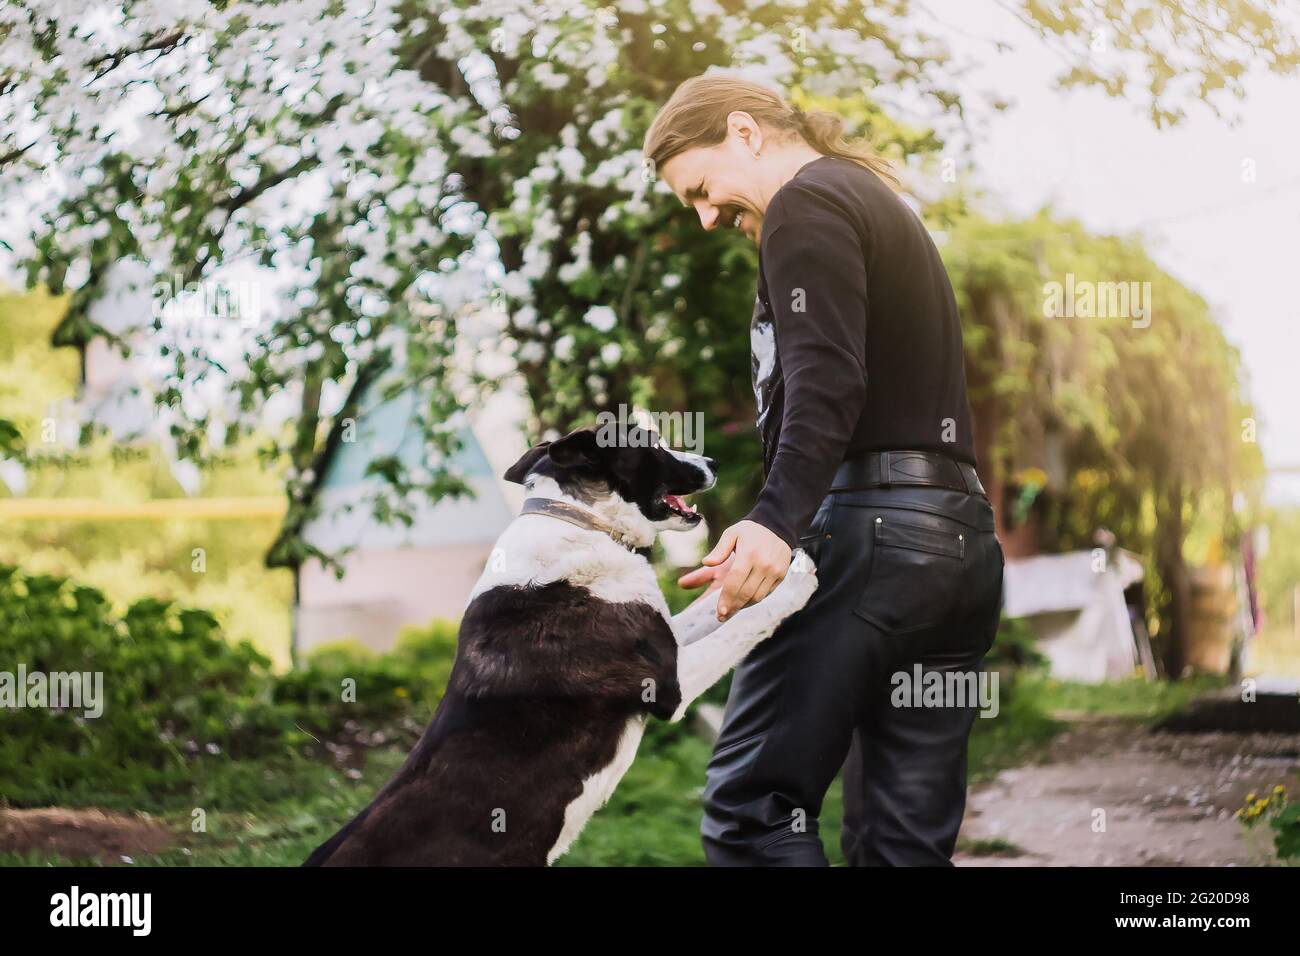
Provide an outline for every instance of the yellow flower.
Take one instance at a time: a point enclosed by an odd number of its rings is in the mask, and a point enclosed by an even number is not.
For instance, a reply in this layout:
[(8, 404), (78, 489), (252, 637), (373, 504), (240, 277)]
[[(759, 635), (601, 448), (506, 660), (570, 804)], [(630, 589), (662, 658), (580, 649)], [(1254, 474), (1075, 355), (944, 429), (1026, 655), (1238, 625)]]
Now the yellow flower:
[(394, 692), (396, 697), (405, 699), (410, 696), (406, 688), (402, 687), (397, 687)]
[(1039, 468), (1033, 467), (1018, 470), (1013, 476), (1013, 482), (1019, 485), (1041, 487), (1046, 485), (1047, 477), (1045, 471)]

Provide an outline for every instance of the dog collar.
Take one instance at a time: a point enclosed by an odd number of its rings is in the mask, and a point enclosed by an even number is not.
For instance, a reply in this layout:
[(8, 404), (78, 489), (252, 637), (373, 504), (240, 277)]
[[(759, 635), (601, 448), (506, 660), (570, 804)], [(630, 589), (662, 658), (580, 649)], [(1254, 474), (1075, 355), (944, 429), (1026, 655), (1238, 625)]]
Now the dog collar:
[(576, 526), (603, 533), (630, 551), (641, 555), (649, 559), (652, 550), (648, 547), (639, 548), (626, 542), (616, 535), (613, 526), (588, 510), (568, 503), (547, 498), (531, 497), (524, 500), (521, 514), (542, 514), (565, 521)]

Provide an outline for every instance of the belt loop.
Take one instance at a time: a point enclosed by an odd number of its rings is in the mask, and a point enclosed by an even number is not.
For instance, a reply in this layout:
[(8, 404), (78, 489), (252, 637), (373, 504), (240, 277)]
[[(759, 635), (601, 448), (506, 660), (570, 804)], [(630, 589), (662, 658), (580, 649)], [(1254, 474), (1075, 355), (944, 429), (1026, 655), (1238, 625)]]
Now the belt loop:
[(891, 467), (890, 454), (888, 451), (880, 452), (880, 474), (879, 479), (882, 486), (888, 487), (891, 483), (891, 476), (890, 471)]

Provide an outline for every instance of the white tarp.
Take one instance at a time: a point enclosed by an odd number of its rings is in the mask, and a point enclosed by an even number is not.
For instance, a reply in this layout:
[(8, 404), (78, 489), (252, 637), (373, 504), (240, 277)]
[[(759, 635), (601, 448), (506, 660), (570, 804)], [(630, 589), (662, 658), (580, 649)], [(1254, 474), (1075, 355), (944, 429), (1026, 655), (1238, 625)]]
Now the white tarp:
[(1064, 679), (1092, 683), (1131, 676), (1139, 662), (1132, 627), (1122, 592), (1144, 576), (1137, 557), (1119, 548), (1108, 553), (1085, 551), (1008, 560), (1005, 572), (1005, 612), (1008, 617), (1024, 618), (1038, 638), (1038, 649), (1049, 658), (1051, 675)]

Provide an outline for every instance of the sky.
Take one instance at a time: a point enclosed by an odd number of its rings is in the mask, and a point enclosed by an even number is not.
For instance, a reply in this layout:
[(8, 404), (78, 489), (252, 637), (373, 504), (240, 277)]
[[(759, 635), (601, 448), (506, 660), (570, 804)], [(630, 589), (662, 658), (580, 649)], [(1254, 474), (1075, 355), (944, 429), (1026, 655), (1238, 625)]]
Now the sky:
[[(1239, 116), (1233, 125), (1194, 103), (1180, 126), (1158, 131), (1138, 101), (1110, 98), (1099, 92), (1053, 90), (1052, 81), (1062, 62), (1012, 16), (989, 0), (930, 0), (928, 27), (945, 38), (957, 56), (977, 63), (962, 88), (993, 89), (1008, 95), (1014, 106), (1002, 114), (986, 111), (974, 125), (972, 183), (993, 196), (991, 208), (1025, 216), (1049, 201), (1060, 213), (1077, 218), (1094, 232), (1140, 234), (1157, 264), (1208, 300), (1228, 339), (1240, 349), (1257, 415), (1259, 440), (1268, 467), (1300, 466), (1300, 305), (1296, 293), (1300, 270), (1300, 77), (1279, 78), (1260, 71), (1246, 78), (1247, 98), (1224, 109)], [(1300, 473), (1287, 476), (1270, 474), (1268, 499), (1300, 505)], [(1243, 183), (1243, 162), (1253, 159), (1256, 181)], [(1012, 45), (1010, 52), (997, 52), (993, 39)]]

